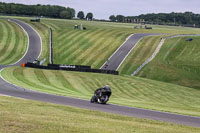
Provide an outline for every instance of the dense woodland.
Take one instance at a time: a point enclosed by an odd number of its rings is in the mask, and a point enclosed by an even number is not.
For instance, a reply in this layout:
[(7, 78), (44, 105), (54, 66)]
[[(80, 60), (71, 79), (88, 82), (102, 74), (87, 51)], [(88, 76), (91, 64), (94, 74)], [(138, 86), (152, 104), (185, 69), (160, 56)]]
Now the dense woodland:
[(173, 24), (180, 25), (195, 25), (193, 24), (197, 25), (195, 26), (200, 25), (200, 14), (195, 14), (191, 12), (180, 13), (176, 13), (172, 12), (173, 13), (163, 13), (153, 14), (155, 13), (149, 14), (144, 14), (137, 16), (130, 16), (126, 17), (122, 15), (116, 15), (118, 16), (112, 15), (111, 15), (109, 19), (112, 21), (123, 22), (125, 18), (134, 19), (144, 19), (146, 23), (163, 24), (168, 24), (175, 25)]
[(27, 5), (11, 3), (6, 3), (0, 2), (0, 13), (2, 14), (19, 15), (36, 16), (50, 17), (57, 18), (63, 18), (70, 19), (74, 17), (75, 17), (75, 10), (72, 8), (68, 8), (60, 6), (44, 5), (39, 5), (41, 4), (35, 5)]

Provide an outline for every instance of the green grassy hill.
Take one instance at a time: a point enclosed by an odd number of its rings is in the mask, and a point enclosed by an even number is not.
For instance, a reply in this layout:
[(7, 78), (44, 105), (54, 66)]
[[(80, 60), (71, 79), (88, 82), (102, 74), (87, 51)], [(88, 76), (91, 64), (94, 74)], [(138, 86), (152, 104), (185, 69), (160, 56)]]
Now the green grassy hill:
[(130, 75), (138, 68), (150, 57), (157, 47), (161, 39), (161, 37), (159, 36), (148, 36), (146, 37), (145, 37), (138, 43), (134, 49), (126, 59), (120, 67), (118, 71), (120, 72), (120, 74), (126, 75)]
[[(200, 37), (192, 37), (193, 41), (189, 42), (185, 41), (190, 37), (188, 37), (183, 40), (184, 39), (180, 38), (167, 39), (156, 58), (140, 71), (137, 75), (138, 76), (145, 78), (147, 78), (176, 84), (191, 87), (200, 90), (200, 61), (199, 63), (200, 57)], [(171, 51), (171, 48), (173, 48), (173, 51)]]
[[(166, 41), (157, 57), (137, 75), (145, 78), (135, 77), (130, 77), (129, 74), (133, 72), (140, 64), (151, 55), (160, 41), (160, 37), (145, 37), (136, 47), (124, 63), (120, 68), (120, 76), (90, 73), (84, 73), (60, 71), (54, 71), (35, 69), (16, 67), (8, 68), (4, 69), (1, 73), (4, 78), (10, 82), (26, 88), (49, 93), (85, 99), (89, 100), (93, 94), (94, 90), (108, 83), (111, 87), (113, 94), (109, 102), (116, 104), (149, 109), (198, 116), (200, 116), (200, 110), (199, 71), (199, 38), (197, 37), (191, 42), (186, 42), (180, 38), (170, 39)], [(195, 34), (199, 33), (199, 29), (178, 27), (158, 26), (152, 26), (154, 30), (137, 29), (133, 29), (133, 24), (98, 22), (93, 22), (74, 20), (42, 19), (40, 23), (34, 23), (30, 22), (30, 18), (19, 18), (28, 23), (39, 32), (43, 40), (43, 50), (40, 59), (44, 57), (48, 59), (49, 53), (49, 37), (48, 28), (53, 28), (53, 33), (54, 63), (63, 64), (71, 64), (90, 65), (94, 68), (99, 68), (127, 38), (130, 34), (139, 33), (148, 33), (146, 32), (157, 33), (182, 34)], [(156, 132), (167, 132), (169, 128), (162, 126), (160, 129), (160, 124), (156, 123), (151, 131), (151, 125), (140, 122), (138, 130)], [(85, 123), (79, 118), (87, 115), (80, 112), (86, 112), (79, 108), (79, 113), (75, 113), (77, 117), (73, 117), (74, 113), (69, 113), (67, 118), (74, 121), (74, 124), (80, 124)], [(84, 31), (73, 29), (74, 25), (79, 25), (81, 24), (88, 29)], [(54, 109), (56, 115), (59, 107), (52, 108), (47, 105), (44, 109), (45, 111), (48, 107), (50, 115)], [(113, 119), (105, 119), (105, 117), (97, 119), (103, 122), (107, 121), (111, 122), (108, 127), (113, 124)], [(54, 131), (52, 127), (52, 119), (46, 123), (45, 128), (49, 128)], [(33, 123), (30, 127), (38, 126), (39, 121), (34, 121), (32, 116), (27, 118), (31, 119)], [(169, 130), (170, 132), (193, 131), (189, 129), (188, 130), (182, 129)], [(80, 131), (83, 127), (75, 126), (69, 131)], [(43, 112), (33, 116), (38, 116), (46, 114), (45, 118), (49, 117), (48, 112)], [(13, 110), (11, 116), (8, 122), (10, 124), (13, 119), (16, 120), (18, 115), (12, 119)], [(64, 125), (58, 122), (57, 126), (61, 127), (66, 126), (70, 127), (73, 125)], [(85, 131), (91, 128), (90, 123), (86, 123)], [(133, 118), (129, 118), (135, 120), (130, 122), (125, 121), (125, 127), (136, 120)], [(62, 112), (57, 120), (65, 117)], [(6, 31), (7, 37), (14, 33)], [(10, 39), (0, 39), (2, 43)], [(30, 104), (30, 108), (34, 109), (35, 105)], [(119, 127), (119, 132), (123, 132), (122, 127)], [(93, 118), (89, 113), (86, 117)], [(4, 120), (9, 118), (4, 114)], [(170, 50), (173, 46), (173, 50), (172, 54)], [(30, 126), (24, 124), (25, 128)], [(95, 120), (92, 123), (98, 124)], [(13, 102), (8, 99), (8, 103)], [(18, 113), (24, 117), (23, 113)], [(7, 125), (4, 129), (9, 129)], [(154, 80), (145, 79), (146, 77)], [(27, 119), (21, 122), (25, 123)], [(44, 123), (46, 120), (40, 120)], [(138, 50), (143, 51), (138, 53)], [(16, 107), (17, 103), (12, 108)], [(62, 119), (64, 124), (65, 119)], [(24, 33), (20, 31), (19, 34)], [(110, 132), (114, 132), (112, 129)], [(160, 80), (161, 82), (155, 80)]]
[(28, 42), (27, 37), (24, 31), (16, 24), (12, 22), (7, 21), (7, 19), (1, 19), (0, 17), (0, 65), (11, 64), (15, 63), (17, 61), (21, 58), (22, 58), (26, 51), (27, 45)]
[[(166, 26), (152, 26), (154, 30), (138, 29), (133, 29), (134, 24), (122, 23), (100, 22), (91, 21), (73, 20), (48, 19), (41, 19), (41, 23), (34, 23), (30, 22), (30, 18), (18, 18), (28, 23), (34, 27), (38, 31), (42, 37), (43, 41), (43, 50), (42, 54), (41, 59), (45, 57), (48, 59), (49, 53), (48, 54), (49, 32), (49, 28), (53, 28), (53, 37), (54, 59), (54, 63), (61, 64), (73, 64), (86, 65), (90, 65), (94, 68), (100, 68), (102, 65), (113, 53), (126, 39), (130, 34), (139, 33), (156, 33), (179, 34), (190, 34), (194, 33), (194, 34), (199, 32), (197, 29), (191, 28), (172, 27)], [(88, 29), (84, 31), (74, 29), (74, 25), (82, 25)]]
[(1, 105), (0, 114), (1, 117), (0, 122), (0, 132), (5, 133), (14, 133), (12, 132), (19, 133), (53, 133), (57, 132), (62, 133), (103, 133), (128, 133), (132, 132), (137, 133), (164, 133), (190, 133), (199, 132), (200, 129), (186, 126), (156, 121), (136, 118), (123, 116), (112, 114), (89, 110), (52, 104), (20, 99), (2, 96), (0, 96), (0, 107)]
[(102, 87), (106, 84), (110, 85), (112, 89), (112, 96), (110, 100), (110, 103), (135, 107), (171, 112), (179, 113), (183, 114), (200, 116), (200, 91), (195, 89), (180, 86), (161, 82), (140, 78), (136, 77), (124, 76), (116, 76), (104, 74), (87, 73), (83, 73), (62, 71), (55, 71), (36, 69), (15, 67), (4, 69), (1, 74), (6, 80), (19, 86), (43, 92), (54, 94), (86, 99), (89, 101), (93, 94), (95, 89)]

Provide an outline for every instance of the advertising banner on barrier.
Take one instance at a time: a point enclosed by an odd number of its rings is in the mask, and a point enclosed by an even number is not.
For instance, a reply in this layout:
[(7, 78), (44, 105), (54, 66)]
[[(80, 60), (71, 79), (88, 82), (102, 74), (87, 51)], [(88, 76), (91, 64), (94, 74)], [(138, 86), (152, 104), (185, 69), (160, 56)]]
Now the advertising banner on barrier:
[(58, 64), (48, 64), (48, 66), (44, 66), (32, 63), (27, 63), (26, 62), (25, 67), (38, 68), (42, 69), (57, 70), (62, 70), (71, 71), (86, 72), (100, 73), (109, 74), (119, 75), (119, 72), (114, 70), (108, 70), (96, 69), (92, 69), (91, 66), (74, 65), (70, 65)]

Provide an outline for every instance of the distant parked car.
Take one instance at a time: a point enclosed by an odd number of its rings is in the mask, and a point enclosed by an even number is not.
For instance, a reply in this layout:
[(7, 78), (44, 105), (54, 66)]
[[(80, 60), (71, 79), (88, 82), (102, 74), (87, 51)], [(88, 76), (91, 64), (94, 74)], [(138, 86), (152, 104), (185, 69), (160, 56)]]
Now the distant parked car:
[(145, 29), (152, 29), (152, 27), (149, 27), (145, 26)]
[(83, 27), (83, 30), (86, 30), (86, 27)]
[(192, 41), (193, 39), (192, 38), (188, 38), (188, 39), (185, 40), (187, 41)]
[(78, 25), (74, 25), (74, 29), (78, 29), (80, 27)]
[(40, 18), (36, 18), (34, 19), (29, 20), (32, 22), (40, 22)]

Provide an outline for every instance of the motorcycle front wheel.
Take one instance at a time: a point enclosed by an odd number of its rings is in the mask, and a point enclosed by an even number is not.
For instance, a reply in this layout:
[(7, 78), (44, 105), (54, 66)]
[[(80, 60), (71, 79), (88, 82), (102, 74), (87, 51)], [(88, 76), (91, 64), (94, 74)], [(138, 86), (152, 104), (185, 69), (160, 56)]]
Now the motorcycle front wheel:
[(98, 99), (98, 103), (102, 104), (106, 104), (106, 103), (108, 100), (108, 96), (106, 95), (104, 95), (99, 98)]

